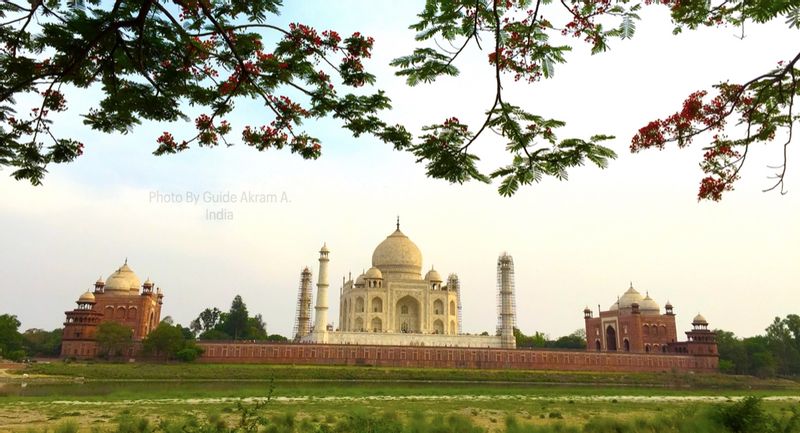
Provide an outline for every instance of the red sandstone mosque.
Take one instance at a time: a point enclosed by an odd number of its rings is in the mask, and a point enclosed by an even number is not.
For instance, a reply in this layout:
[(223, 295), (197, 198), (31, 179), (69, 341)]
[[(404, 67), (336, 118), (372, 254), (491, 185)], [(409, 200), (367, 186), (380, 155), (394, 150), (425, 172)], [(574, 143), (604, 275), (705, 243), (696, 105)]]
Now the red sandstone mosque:
[(154, 283), (148, 278), (143, 284), (126, 262), (108, 277), (108, 281), (103, 281), (102, 277), (95, 282), (93, 291), (87, 291), (81, 295), (77, 301), (77, 308), (71, 311), (67, 311), (62, 340), (62, 357), (91, 358), (97, 356), (97, 346), (95, 342), (95, 336), (99, 325), (104, 322), (113, 321), (131, 328), (134, 342), (140, 341), (150, 333), (160, 322), (163, 295), (160, 288), (154, 288)]
[(686, 332), (687, 341), (678, 342), (673, 306), (667, 301), (663, 315), (657, 302), (650, 297), (648, 292), (644, 298), (631, 284), (629, 288), (607, 311), (599, 311), (599, 317), (593, 317), (593, 313), (587, 306), (584, 310), (585, 327), (587, 339), (587, 351), (612, 351), (647, 353), (678, 353), (702, 356), (718, 356), (715, 334), (708, 329), (708, 323), (702, 315), (695, 316), (692, 323), (693, 330)]

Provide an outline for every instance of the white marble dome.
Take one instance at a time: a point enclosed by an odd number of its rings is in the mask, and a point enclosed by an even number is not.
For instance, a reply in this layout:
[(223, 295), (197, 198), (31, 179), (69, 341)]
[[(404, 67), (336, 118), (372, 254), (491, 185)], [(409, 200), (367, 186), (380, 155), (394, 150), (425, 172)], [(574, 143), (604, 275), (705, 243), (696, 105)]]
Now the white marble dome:
[(431, 270), (429, 270), (425, 276), (425, 280), (429, 281), (430, 282), (441, 282), (443, 281), (441, 275), (435, 269), (431, 268)]
[(365, 274), (364, 273), (365, 278), (372, 279), (382, 279), (382, 275), (381, 271), (377, 268), (375, 267), (371, 267), (371, 268), (367, 270)]
[(128, 265), (127, 262), (110, 275), (106, 282), (104, 290), (108, 292), (130, 293), (134, 289), (138, 290), (141, 284), (140, 280)]
[(372, 260), (372, 266), (377, 268), (383, 273), (390, 273), (409, 274), (419, 278), (422, 266), (422, 255), (418, 247), (405, 235), (398, 228), (374, 249)]
[(637, 303), (641, 307), (642, 303), (644, 299), (639, 292), (634, 289), (632, 284), (627, 291), (620, 297), (618, 301), (613, 304), (610, 308), (611, 312), (618, 309), (630, 309), (633, 303)]
[(642, 313), (649, 314), (660, 314), (660, 307), (658, 303), (654, 300), (647, 294), (645, 298), (639, 303), (639, 308)]

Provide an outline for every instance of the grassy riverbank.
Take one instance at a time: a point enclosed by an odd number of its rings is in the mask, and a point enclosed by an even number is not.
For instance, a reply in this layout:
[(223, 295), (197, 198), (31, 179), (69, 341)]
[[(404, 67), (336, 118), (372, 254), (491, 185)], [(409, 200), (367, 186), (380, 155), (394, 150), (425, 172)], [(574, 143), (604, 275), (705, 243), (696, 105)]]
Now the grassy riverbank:
[(404, 381), (441, 382), (502, 382), (556, 384), (570, 384), (705, 389), (751, 390), (760, 389), (800, 391), (800, 382), (778, 379), (760, 379), (748, 376), (735, 376), (716, 374), (660, 373), (561, 372), (550, 371), (392, 368), (339, 366), (304, 366), (249, 364), (174, 364), (140, 363), (70, 363), (54, 362), (34, 364), (16, 374), (79, 377), (92, 381), (178, 380), (183, 381), (197, 380), (202, 381), (218, 380), (231, 381), (377, 381), (381, 382)]
[[(270, 400), (256, 415), (259, 432), (272, 433), (450, 433), (537, 433), (568, 432), (581, 433), (728, 432), (716, 416), (723, 407), (735, 407), (746, 394), (765, 398), (760, 404), (761, 414), (785, 427), (800, 408), (800, 387), (797, 382), (721, 375), (658, 373), (619, 373), (483, 370), (416, 369), (391, 368), (209, 364), (164, 364), (64, 363), (38, 363), (13, 374), (16, 383), (0, 383), (0, 433), (38, 433), (47, 430), (54, 433), (233, 433), (243, 417), (240, 410)], [(29, 374), (22, 386), (22, 374)]]

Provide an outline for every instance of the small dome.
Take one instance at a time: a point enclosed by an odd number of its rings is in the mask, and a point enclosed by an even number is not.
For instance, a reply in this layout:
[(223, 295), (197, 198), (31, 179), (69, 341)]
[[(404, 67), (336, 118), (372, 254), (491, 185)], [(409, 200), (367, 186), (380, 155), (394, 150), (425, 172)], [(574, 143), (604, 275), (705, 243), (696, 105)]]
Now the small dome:
[(116, 271), (110, 275), (105, 285), (105, 292), (112, 292), (129, 293), (133, 289), (138, 290), (141, 284), (139, 279), (126, 262)]
[(374, 279), (382, 279), (382, 275), (381, 271), (377, 268), (375, 267), (371, 267), (371, 268), (367, 270), (365, 274), (364, 273), (365, 278)]
[(392, 273), (409, 274), (419, 278), (422, 266), (422, 255), (418, 247), (405, 235), (398, 228), (375, 248), (372, 258), (372, 266), (378, 268), (384, 273), (388, 272)]
[(655, 301), (647, 294), (645, 298), (639, 303), (639, 307), (642, 312), (652, 313), (659, 314), (660, 312), (660, 307), (656, 301)]
[(673, 307), (673, 306), (669, 300), (668, 300), (666, 304), (665, 303), (665, 308), (670, 309), (674, 308)]
[(617, 311), (619, 308), (619, 303), (618, 301), (613, 304), (612, 305), (609, 309), (609, 311)]
[(438, 272), (432, 267), (427, 273), (425, 277), (425, 280), (432, 282), (443, 282), (442, 278)]
[(365, 284), (365, 276), (364, 274), (360, 274), (355, 281), (355, 286), (359, 287), (363, 287)]
[(105, 282), (102, 277), (101, 275), (96, 282), (95, 285), (97, 286), (101, 286), (105, 284)]
[(84, 292), (79, 298), (77, 302), (80, 303), (94, 303), (95, 301), (95, 296), (89, 291)]
[(693, 319), (693, 324), (708, 324), (707, 320), (704, 317), (704, 316), (698, 313)]
[(324, 243), (320, 250), (320, 253), (324, 253), (322, 252), (328, 253), (329, 251), (329, 250), (326, 243)]
[(146, 281), (143, 284), (143, 286), (148, 287), (153, 287), (154, 284), (153, 281), (151, 281), (149, 277), (148, 277)]
[(626, 309), (630, 309), (633, 303), (637, 303), (641, 306), (644, 299), (639, 292), (635, 290), (631, 284), (629, 288), (618, 300), (609, 310)]
[(583, 311), (585, 313), (590, 313), (591, 311), (588, 306), (586, 306)]

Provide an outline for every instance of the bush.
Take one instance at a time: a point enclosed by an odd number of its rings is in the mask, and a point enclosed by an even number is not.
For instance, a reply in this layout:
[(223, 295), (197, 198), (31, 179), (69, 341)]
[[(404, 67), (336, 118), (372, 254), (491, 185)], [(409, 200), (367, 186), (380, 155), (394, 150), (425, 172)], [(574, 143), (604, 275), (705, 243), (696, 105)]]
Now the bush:
[(15, 351), (11, 351), (5, 355), (7, 359), (16, 362), (20, 362), (24, 360), (26, 356), (26, 352), (23, 350), (13, 350)]
[(761, 405), (761, 399), (753, 396), (748, 396), (738, 402), (728, 405), (723, 405), (718, 408), (717, 415), (720, 424), (733, 433), (765, 433), (772, 430), (768, 428), (768, 418)]
[(74, 421), (65, 421), (57, 426), (54, 430), (54, 433), (78, 433), (78, 424)]
[(183, 362), (192, 362), (196, 360), (200, 355), (203, 351), (202, 348), (196, 346), (194, 347), (188, 347), (178, 351), (175, 355), (176, 359), (177, 359)]

